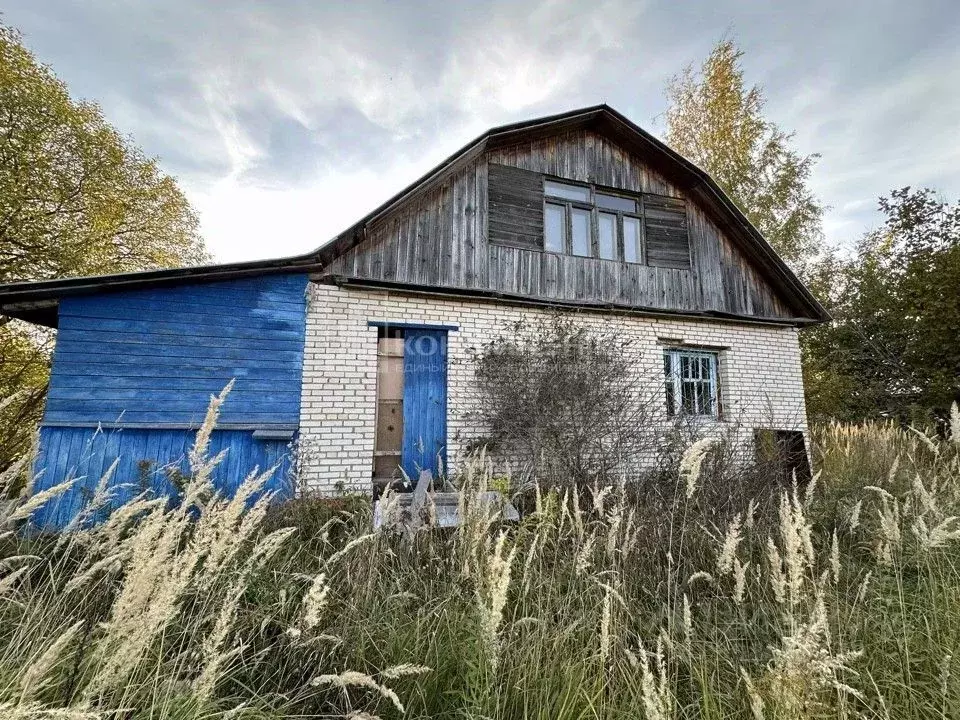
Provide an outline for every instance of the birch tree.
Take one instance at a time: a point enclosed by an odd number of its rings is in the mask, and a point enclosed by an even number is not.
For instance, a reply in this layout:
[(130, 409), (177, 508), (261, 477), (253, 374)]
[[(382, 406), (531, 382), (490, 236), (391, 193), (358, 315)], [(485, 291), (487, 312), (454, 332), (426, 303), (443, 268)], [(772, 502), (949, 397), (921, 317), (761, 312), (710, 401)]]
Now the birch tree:
[(744, 53), (729, 40), (723, 40), (716, 45), (699, 69), (689, 66), (667, 84), (667, 144), (709, 173), (785, 260), (801, 273), (820, 248), (822, 241), (821, 222), (824, 209), (807, 185), (818, 155), (801, 155), (791, 147), (793, 137), (764, 116), (765, 97), (759, 86), (747, 86), (741, 62)]

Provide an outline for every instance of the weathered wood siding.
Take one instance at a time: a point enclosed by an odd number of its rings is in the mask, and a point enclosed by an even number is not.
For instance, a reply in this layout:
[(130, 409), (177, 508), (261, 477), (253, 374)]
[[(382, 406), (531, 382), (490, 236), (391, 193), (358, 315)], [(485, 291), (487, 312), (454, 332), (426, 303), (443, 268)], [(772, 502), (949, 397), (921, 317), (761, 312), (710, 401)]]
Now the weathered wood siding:
[[(69, 490), (43, 506), (31, 518), (35, 525), (49, 530), (63, 528), (88, 507), (105, 473), (117, 462), (108, 483), (110, 503), (98, 509), (95, 516), (85, 519), (94, 523), (143, 492), (150, 491), (157, 497), (176, 495), (179, 491), (171, 480), (171, 474), (175, 471), (185, 478), (190, 472), (187, 456), (195, 440), (195, 431), (184, 429), (150, 429), (116, 428), (101, 430), (88, 427), (43, 426), (40, 430), (39, 451), (35, 466), (38, 476), (36, 490), (41, 491), (69, 479), (75, 480)], [(293, 453), (289, 440), (255, 438), (252, 431), (236, 430), (218, 430), (212, 434), (209, 451), (211, 457), (226, 449), (224, 460), (214, 469), (212, 478), (215, 488), (230, 496), (256, 466), (262, 471), (276, 467), (263, 489), (282, 498), (291, 497), (294, 489), (290, 471), (293, 465)]]
[[(330, 275), (433, 287), (516, 294), (538, 299), (683, 311), (716, 311), (763, 318), (789, 319), (796, 315), (778, 296), (767, 279), (755, 270), (728, 235), (678, 187), (644, 162), (596, 133), (580, 131), (489, 152), (456, 172), (443, 185), (426, 190), (368, 226), (366, 239), (333, 262), (327, 271)], [(689, 268), (671, 255), (669, 242), (659, 249), (661, 267), (548, 253), (534, 247), (533, 234), (542, 231), (531, 218), (529, 193), (505, 193), (494, 185), (503, 170), (495, 166), (506, 166), (632, 192), (674, 197), (684, 201), (690, 244)], [(517, 218), (513, 230), (506, 218)], [(675, 222), (663, 232), (677, 231)]]
[(298, 428), (306, 314), (306, 275), (273, 275), (221, 282), (64, 298), (60, 305), (58, 334), (36, 468), (38, 491), (75, 478), (74, 486), (35, 515), (34, 522), (49, 529), (66, 526), (89, 502), (102, 476), (116, 460), (117, 465), (109, 481), (112, 508), (149, 489), (158, 496), (177, 494), (170, 473), (189, 474), (187, 456), (212, 395), (220, 392), (232, 378), (236, 380), (211, 439), (210, 455), (228, 451), (212, 477), (217, 488), (230, 495), (253, 469), (277, 468), (266, 489), (289, 496), (293, 441)]
[(505, 244), (535, 250), (542, 249), (544, 234), (544, 196), (542, 175), (506, 165), (488, 164), (488, 203), (487, 210), (488, 238), (492, 243)]
[(210, 396), (221, 391), (232, 378), (236, 382), (220, 416), (221, 425), (255, 428), (298, 427), (306, 305), (304, 275), (274, 275), (223, 282), (64, 298), (59, 310), (59, 329), (44, 420), (45, 425), (114, 423), (155, 427), (194, 426), (203, 420)]
[(690, 269), (692, 265), (686, 204), (683, 199), (650, 194), (643, 196), (644, 234), (648, 265), (659, 267), (666, 267), (678, 269)]

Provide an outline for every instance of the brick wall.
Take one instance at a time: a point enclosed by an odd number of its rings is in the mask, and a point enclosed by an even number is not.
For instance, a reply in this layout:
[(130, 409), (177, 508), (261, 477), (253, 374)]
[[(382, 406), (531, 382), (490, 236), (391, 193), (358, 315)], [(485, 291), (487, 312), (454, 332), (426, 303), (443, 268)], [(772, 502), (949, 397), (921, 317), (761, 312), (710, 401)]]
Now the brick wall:
[[(535, 320), (549, 316), (548, 309), (379, 291), (340, 288), (311, 283), (306, 328), (300, 428), (300, 463), (301, 489), (325, 493), (348, 491), (370, 492), (374, 441), (377, 328), (368, 326), (369, 321), (455, 325), (460, 329), (448, 334), (448, 459), (453, 468), (462, 457), (465, 444), (483, 432), (469, 417), (476, 397), (470, 351), (504, 332), (506, 326), (524, 318)], [(720, 380), (724, 419), (707, 431), (733, 430), (748, 447), (754, 426), (806, 430), (806, 425), (797, 330), (791, 327), (671, 319), (570, 311), (588, 326), (605, 331), (613, 330), (632, 340), (638, 354), (637, 363), (654, 376), (662, 371), (662, 348), (676, 343), (724, 348), (720, 353)]]

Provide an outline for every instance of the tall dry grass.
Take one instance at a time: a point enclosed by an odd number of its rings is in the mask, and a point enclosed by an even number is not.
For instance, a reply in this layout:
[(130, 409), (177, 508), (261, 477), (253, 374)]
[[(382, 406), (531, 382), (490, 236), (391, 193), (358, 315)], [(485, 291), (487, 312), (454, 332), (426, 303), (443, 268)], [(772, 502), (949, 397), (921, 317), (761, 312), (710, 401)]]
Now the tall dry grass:
[(261, 492), (264, 475), (253, 473), (232, 500), (213, 492), (205, 441), (216, 418), (216, 402), (192, 454), (192, 479), (179, 505), (142, 497), (93, 528), (82, 523), (58, 537), (31, 536), (17, 530), (39, 500), (17, 497), (4, 507), (0, 584), (0, 716), (22, 718), (276, 718), (289, 717), (532, 718), (951, 718), (960, 716), (960, 693), (954, 660), (960, 640), (960, 444), (884, 425), (822, 427), (813, 434), (817, 478), (807, 487), (781, 487), (745, 472), (734, 475), (710, 460), (712, 447), (697, 443), (671, 473), (638, 485), (530, 491), (521, 523), (505, 526), (479, 497), (494, 480), (482, 457), (462, 474), (461, 527), (454, 531), (406, 531), (397, 525), (394, 499), (382, 498), (385, 525), (373, 532), (368, 501), (303, 499), (275, 508)]

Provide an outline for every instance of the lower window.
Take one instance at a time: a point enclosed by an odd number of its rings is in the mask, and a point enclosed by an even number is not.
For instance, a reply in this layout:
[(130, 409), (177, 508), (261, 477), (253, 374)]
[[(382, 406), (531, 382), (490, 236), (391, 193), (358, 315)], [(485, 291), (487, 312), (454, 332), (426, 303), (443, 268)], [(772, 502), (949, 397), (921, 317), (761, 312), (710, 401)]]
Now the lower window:
[(664, 367), (667, 411), (670, 416), (686, 415), (691, 416), (719, 417), (718, 376), (718, 358), (716, 352), (682, 349), (669, 349), (664, 351)]

